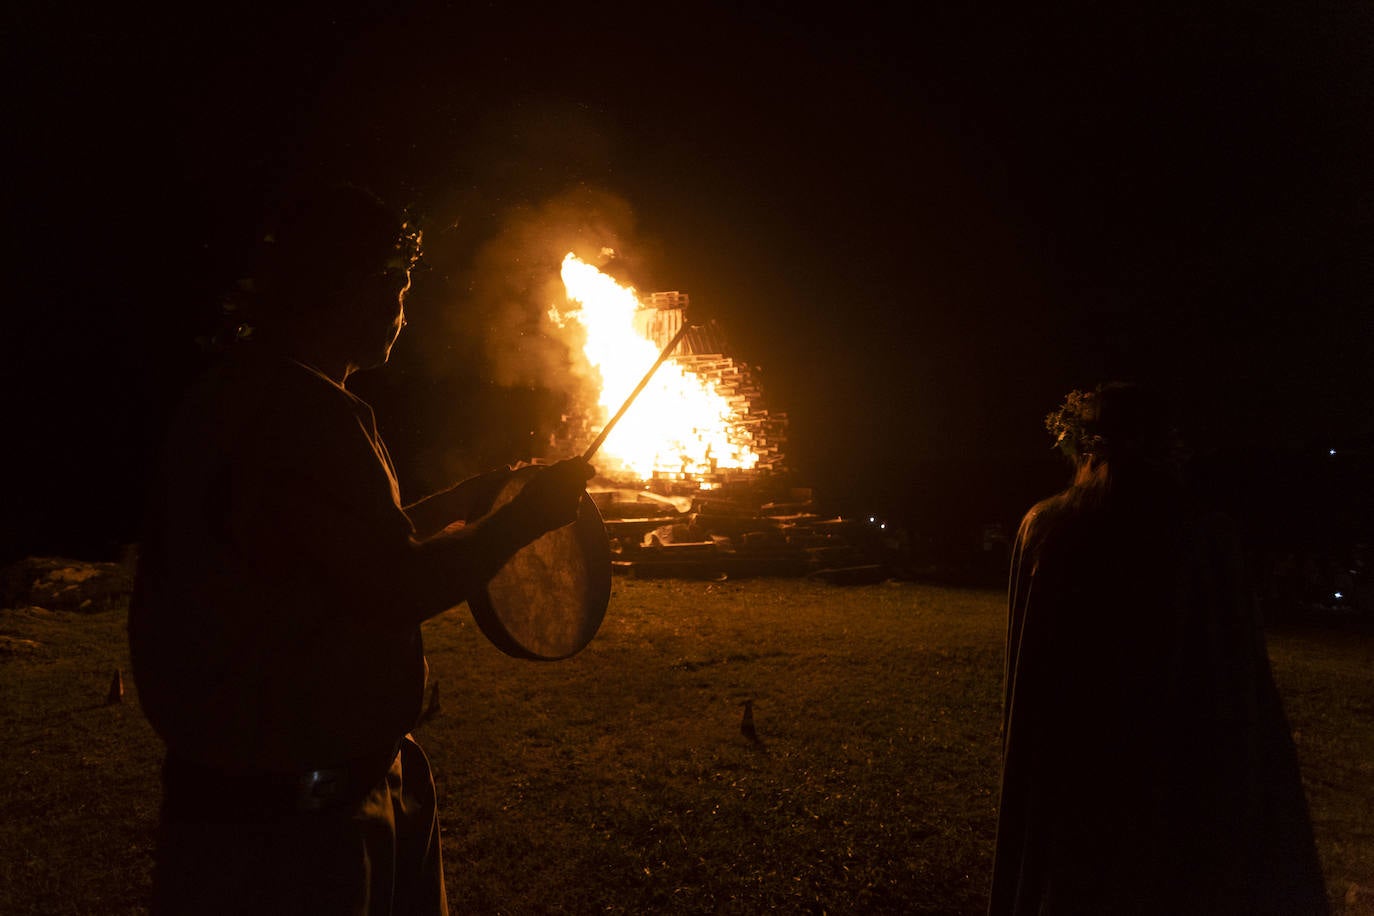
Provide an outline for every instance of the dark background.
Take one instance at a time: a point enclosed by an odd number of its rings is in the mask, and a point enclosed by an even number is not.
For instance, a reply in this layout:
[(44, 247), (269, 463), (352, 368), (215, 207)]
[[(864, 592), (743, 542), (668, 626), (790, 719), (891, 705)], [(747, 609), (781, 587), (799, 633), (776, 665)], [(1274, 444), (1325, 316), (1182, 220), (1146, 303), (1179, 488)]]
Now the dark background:
[(375, 405), (410, 498), (460, 472), (525, 456), (562, 397), (533, 317), (564, 249), (617, 247), (616, 272), (641, 290), (681, 289), (726, 331), (737, 357), (760, 367), (770, 402), (792, 416), (790, 464), (830, 509), (884, 513), (932, 536), (962, 537), (990, 521), (1012, 525), (1029, 503), (1065, 482), (1041, 422), (1068, 390), (1115, 378), (1150, 382), (1175, 397), (1208, 490), (1266, 539), (1368, 538), (1373, 344), (1374, 10), (1349, 4), (1198, 4), (1198, 9), (1115, 10), (1113, 4), (1057, 4), (1052, 10), (881, 12), (856, 3), (804, 14), (779, 4), (696, 4), (676, 14), (618, 5), (344, 4), (263, 15), (212, 9), (37, 4), (5, 12), (5, 107), (10, 237), (3, 346), (5, 450), (14, 461), (4, 499), (4, 557), (43, 552), (101, 555), (138, 538), (139, 507), (158, 433), (180, 388), (204, 358), (197, 346), (273, 200), (301, 178), (354, 180), (422, 217), (432, 269), (419, 277), (392, 367), (350, 383)]

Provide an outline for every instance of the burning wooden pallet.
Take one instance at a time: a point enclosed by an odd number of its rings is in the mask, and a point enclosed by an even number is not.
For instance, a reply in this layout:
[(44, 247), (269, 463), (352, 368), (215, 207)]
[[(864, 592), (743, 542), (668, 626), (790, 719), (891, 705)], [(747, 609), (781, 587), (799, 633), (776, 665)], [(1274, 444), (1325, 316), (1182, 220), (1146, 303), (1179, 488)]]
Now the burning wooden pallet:
[[(638, 575), (706, 576), (827, 574), (852, 580), (883, 575), (868, 545), (870, 532), (854, 521), (819, 516), (808, 491), (788, 488), (786, 459), (787, 414), (768, 408), (754, 368), (734, 358), (718, 324), (688, 322), (689, 297), (678, 290), (651, 294), (644, 299), (570, 254), (563, 264), (568, 298), (580, 306), (567, 314), (588, 330), (583, 352), (602, 378), (598, 401), (624, 404), (608, 418), (600, 406), (571, 410), (551, 450), (565, 454), (578, 451), (590, 440), (585, 456), (600, 451), (596, 464), (604, 476), (590, 490), (605, 520), (617, 570)], [(629, 360), (637, 367), (633, 375), (623, 370)], [(650, 365), (649, 349), (658, 354)]]
[[(814, 511), (810, 490), (790, 489), (778, 500), (776, 488), (753, 484), (702, 493), (692, 498), (690, 508), (681, 512), (667, 499), (636, 502), (622, 490), (592, 489), (591, 494), (601, 508), (612, 547), (613, 567), (617, 573), (643, 577), (705, 578), (810, 575), (840, 583), (883, 580), (888, 574), (874, 529), (856, 520), (821, 516)], [(636, 516), (634, 509), (642, 506), (650, 509)]]
[[(671, 362), (709, 385), (731, 409), (730, 436), (731, 444), (747, 450), (754, 460), (751, 467), (731, 467), (721, 464), (680, 471), (670, 468), (655, 469), (650, 480), (684, 480), (692, 490), (712, 490), (784, 473), (788, 414), (769, 409), (754, 367), (731, 356), (723, 332), (714, 321), (688, 328)], [(691, 299), (684, 293), (674, 291), (649, 294), (634, 315), (635, 332), (658, 348), (667, 346), (683, 329)], [(585, 406), (572, 407), (552, 445), (552, 453), (571, 453), (593, 437), (599, 424), (601, 410)], [(612, 478), (629, 486), (642, 481), (637, 477), (609, 472)]]

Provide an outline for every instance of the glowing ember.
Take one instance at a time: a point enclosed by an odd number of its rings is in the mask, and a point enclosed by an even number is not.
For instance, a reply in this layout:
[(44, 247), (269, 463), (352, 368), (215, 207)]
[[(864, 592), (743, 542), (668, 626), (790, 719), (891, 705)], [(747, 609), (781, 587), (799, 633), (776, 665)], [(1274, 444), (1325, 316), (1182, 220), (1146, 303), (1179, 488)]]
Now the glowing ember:
[[(685, 479), (706, 475), (723, 468), (752, 469), (759, 459), (749, 443), (751, 436), (741, 423), (742, 418), (711, 380), (704, 379), (670, 359), (662, 365), (603, 444), (595, 462), (604, 473), (630, 474), (641, 479), (663, 476)], [(584, 354), (602, 378), (598, 402), (603, 411), (602, 423), (618, 408), (658, 357), (659, 347), (636, 329), (635, 314), (643, 308), (632, 288), (622, 287), (611, 278), (569, 253), (562, 263), (561, 275), (569, 298), (581, 306), (568, 314), (551, 308), (550, 315), (561, 326), (567, 318), (578, 321), (586, 330)]]

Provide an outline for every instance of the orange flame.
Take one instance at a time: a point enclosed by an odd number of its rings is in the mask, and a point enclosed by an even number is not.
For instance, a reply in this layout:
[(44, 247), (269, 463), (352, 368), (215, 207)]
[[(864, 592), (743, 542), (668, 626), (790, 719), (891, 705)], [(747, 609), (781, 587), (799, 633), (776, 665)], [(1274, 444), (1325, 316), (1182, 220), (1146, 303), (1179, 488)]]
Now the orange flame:
[[(683, 479), (698, 478), (723, 468), (752, 469), (759, 459), (749, 444), (750, 437), (735, 407), (718, 391), (714, 382), (669, 359), (659, 369), (606, 439), (595, 461), (604, 473), (629, 475), (646, 480), (656, 476)], [(586, 330), (585, 357), (601, 376), (598, 404), (603, 410), (602, 423), (619, 407), (658, 357), (659, 347), (636, 330), (634, 314), (643, 308), (633, 288), (622, 285), (569, 252), (562, 261), (561, 274), (568, 298), (581, 306), (567, 314), (551, 308), (550, 316), (562, 326), (567, 318), (578, 321)]]

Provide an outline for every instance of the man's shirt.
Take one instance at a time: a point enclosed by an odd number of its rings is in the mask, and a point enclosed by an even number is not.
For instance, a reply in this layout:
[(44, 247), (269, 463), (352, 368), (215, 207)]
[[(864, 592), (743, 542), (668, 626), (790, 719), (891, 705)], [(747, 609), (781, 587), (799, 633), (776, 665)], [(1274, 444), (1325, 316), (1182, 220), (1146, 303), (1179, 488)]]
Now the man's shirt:
[(319, 372), (298, 362), (250, 351), (233, 354), (190, 390), (171, 429), (144, 542), (130, 625), (135, 678), (145, 712), (172, 752), (205, 764), (289, 772), (335, 765), (388, 748), (414, 724), (422, 704), (425, 670), (419, 628), (393, 578), (414, 531), (400, 504), (395, 474), (368, 405)]

